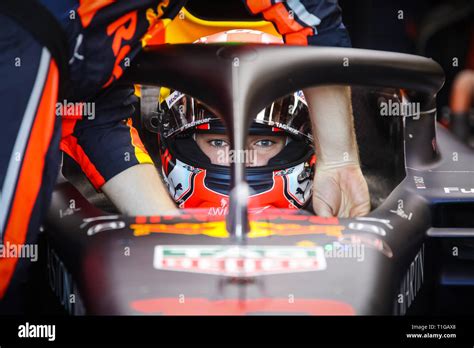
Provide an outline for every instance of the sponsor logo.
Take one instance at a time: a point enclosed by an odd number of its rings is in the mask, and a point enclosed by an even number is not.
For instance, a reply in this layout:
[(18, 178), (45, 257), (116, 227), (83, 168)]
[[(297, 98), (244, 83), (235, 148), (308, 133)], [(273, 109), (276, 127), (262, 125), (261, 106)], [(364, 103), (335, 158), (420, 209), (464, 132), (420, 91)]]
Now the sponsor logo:
[(145, 223), (131, 224), (130, 227), (134, 232), (134, 236), (142, 236), (149, 235), (152, 233), (162, 233), (182, 235), (203, 235), (216, 238), (229, 238), (229, 234), (226, 229), (224, 221), (212, 221), (210, 222), (201, 222), (203, 223), (194, 222), (162, 223)]
[(444, 192), (450, 194), (448, 193), (453, 193), (457, 192), (465, 194), (474, 194), (474, 188), (468, 188), (450, 187), (444, 187)]
[[(262, 238), (272, 236), (288, 236), (311, 235), (324, 235), (337, 238), (342, 236), (342, 232), (346, 228), (342, 225), (330, 224), (334, 221), (328, 218), (326, 224), (317, 225), (325, 219), (313, 219), (315, 225), (301, 225), (297, 223), (296, 218), (294, 223), (283, 222), (281, 223), (272, 223), (264, 221), (250, 221), (250, 225), (251, 231), (247, 234), (247, 238)], [(163, 219), (163, 223), (140, 223), (131, 224), (130, 227), (134, 232), (134, 236), (144, 236), (153, 233), (163, 233), (183, 235), (204, 235), (216, 238), (229, 238), (230, 236), (226, 229), (225, 221), (204, 221), (200, 223), (196, 222), (182, 222), (164, 223), (167, 219)], [(219, 216), (212, 216), (205, 214), (205, 218), (219, 218)], [(190, 219), (190, 216), (185, 216)]]
[(176, 246), (171, 245), (163, 246), (155, 246), (154, 259), (154, 268), (160, 270), (177, 271), (210, 274), (234, 277), (250, 277), (264, 275), (326, 270), (327, 267), (323, 247), (300, 247), (290, 246), (286, 247), (272, 246)]
[(208, 216), (209, 215), (214, 216), (223, 216), (227, 215), (228, 211), (228, 203), (226, 199), (224, 198), (222, 198), (220, 202), (221, 203), (221, 207), (213, 207), (209, 208)]
[(290, 126), (289, 126), (286, 124), (278, 122), (270, 121), (269, 120), (268, 125), (277, 127), (287, 132), (295, 135), (299, 135), (298, 131)]
[(415, 185), (417, 189), (426, 189), (426, 187), (424, 182), (424, 178), (422, 177), (416, 176), (412, 177), (414, 178)]
[(279, 171), (274, 174), (277, 176), (283, 176), (292, 174), (295, 170), (296, 167), (292, 167), (290, 168), (284, 169)]
[(185, 95), (178, 91), (175, 91), (169, 95), (165, 100), (169, 109), (171, 109), (172, 106), (184, 96)]
[(424, 243), (421, 248), (418, 252), (408, 268), (403, 278), (399, 287), (399, 291), (395, 303), (395, 314), (400, 315), (405, 315), (407, 311), (412, 304), (423, 283), (424, 279), (424, 259), (425, 261)]
[(250, 221), (251, 230), (247, 235), (248, 238), (256, 238), (272, 236), (287, 236), (310, 235), (325, 235), (333, 237), (338, 237), (342, 236), (342, 231), (346, 228), (341, 225), (301, 225), (294, 223), (278, 223), (259, 221)]
[(55, 341), (55, 325), (38, 325), (27, 323), (18, 326), (18, 338), (46, 338), (50, 341)]
[[(107, 82), (103, 86), (104, 88), (109, 86), (113, 82), (122, 76), (124, 67), (130, 66), (130, 58), (127, 56), (130, 52), (132, 48), (129, 43), (133, 42), (133, 38), (136, 36), (138, 19), (138, 9), (127, 13), (108, 25), (106, 30), (108, 36), (113, 37), (111, 46), (115, 60), (112, 74)], [(124, 43), (128, 41), (128, 45)]]

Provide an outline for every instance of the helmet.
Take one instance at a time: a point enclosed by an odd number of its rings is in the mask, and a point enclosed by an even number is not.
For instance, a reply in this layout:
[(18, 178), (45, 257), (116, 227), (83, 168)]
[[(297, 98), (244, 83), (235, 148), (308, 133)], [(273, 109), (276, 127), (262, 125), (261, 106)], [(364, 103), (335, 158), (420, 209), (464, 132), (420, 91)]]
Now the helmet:
[[(231, 184), (231, 168), (227, 165), (214, 164), (198, 145), (195, 135), (204, 134), (226, 134), (226, 129), (220, 119), (199, 100), (175, 90), (161, 88), (157, 125), (159, 155), (163, 177), (171, 195), (181, 208), (218, 208), (213, 210), (219, 215), (227, 213), (228, 196)], [(249, 201), (249, 209), (254, 212), (268, 208), (289, 208), (296, 209), (305, 207), (311, 199), (313, 171), (315, 158), (307, 105), (302, 91), (298, 91), (274, 102), (256, 115), (249, 130), (249, 135), (264, 135), (281, 136), (285, 138), (283, 149), (261, 166), (246, 166), (246, 179), (251, 189)], [(260, 42), (254, 37), (265, 38), (266, 42), (276, 42), (277, 38), (252, 30), (235, 30), (214, 35), (230, 37), (237, 41), (239, 32), (245, 35), (245, 42)], [(225, 153), (226, 158), (238, 156), (239, 158), (246, 157), (245, 162), (252, 162), (252, 151), (241, 153)], [(199, 42), (214, 42), (208, 38), (201, 38)]]

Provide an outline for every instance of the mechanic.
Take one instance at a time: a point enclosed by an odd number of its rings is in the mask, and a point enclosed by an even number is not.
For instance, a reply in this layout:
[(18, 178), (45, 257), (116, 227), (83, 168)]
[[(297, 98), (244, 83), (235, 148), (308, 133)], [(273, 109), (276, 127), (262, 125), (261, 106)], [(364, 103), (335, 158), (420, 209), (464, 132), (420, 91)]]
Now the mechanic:
[[(166, 188), (151, 184), (159, 181), (157, 173), (131, 125), (125, 121), (133, 111), (129, 89), (113, 87), (116, 81), (141, 49), (146, 32), (162, 31), (184, 4), (186, 0), (139, 0), (135, 1), (105, 0), (26, 0), (22, 1), (4, 0), (0, 3), (1, 89), (0, 94), (4, 107), (0, 132), (0, 236), (3, 243), (23, 245), (36, 242), (39, 228), (46, 211), (57, 174), (59, 159), (58, 145), (61, 125), (55, 111), (59, 93), (71, 103), (95, 103), (95, 115), (85, 118), (78, 114), (65, 120), (62, 149), (76, 160), (95, 187), (102, 190), (123, 213), (144, 215), (168, 213), (175, 208), (172, 200), (163, 199), (163, 192)], [(313, 196), (314, 210), (321, 215), (362, 215), (369, 211), (368, 189), (359, 166), (352, 119), (349, 88), (340, 87), (322, 87), (305, 90), (314, 123), (328, 132), (315, 139), (318, 159), (315, 192)], [(348, 34), (342, 23), (340, 8), (335, 0), (307, 0), (273, 3), (268, 0), (245, 0), (246, 5), (251, 12), (273, 22), (288, 44), (331, 46), (351, 46)], [(26, 276), (27, 260), (3, 257), (0, 262), (0, 305), (18, 309), (21, 301), (21, 284)], [(3, 307), (0, 312), (5, 312), (9, 308)]]

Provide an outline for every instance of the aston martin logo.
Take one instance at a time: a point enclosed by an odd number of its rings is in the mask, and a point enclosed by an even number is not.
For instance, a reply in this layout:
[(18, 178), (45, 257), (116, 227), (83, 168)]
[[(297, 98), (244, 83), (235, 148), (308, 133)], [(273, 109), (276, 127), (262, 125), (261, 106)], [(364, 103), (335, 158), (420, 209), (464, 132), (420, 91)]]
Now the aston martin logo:
[(239, 277), (249, 277), (272, 274), (278, 274), (300, 272), (319, 271), (327, 268), (323, 247), (290, 247), (268, 246), (185, 246), (161, 245), (155, 247), (154, 260), (154, 268), (160, 270), (177, 271)]

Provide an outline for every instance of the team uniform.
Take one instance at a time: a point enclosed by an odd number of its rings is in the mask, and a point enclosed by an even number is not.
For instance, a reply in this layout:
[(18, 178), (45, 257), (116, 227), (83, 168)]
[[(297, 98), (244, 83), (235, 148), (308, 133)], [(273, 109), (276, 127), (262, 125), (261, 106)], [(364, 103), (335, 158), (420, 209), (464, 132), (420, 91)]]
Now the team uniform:
[[(45, 0), (22, 2), (23, 7), (30, 3), (36, 10), (29, 14), (13, 0), (0, 3), (0, 96), (3, 107), (0, 136), (0, 239), (3, 244), (23, 245), (36, 242), (39, 227), (44, 216), (56, 178), (60, 156), (59, 147), (77, 162), (96, 189), (122, 171), (140, 163), (152, 163), (129, 119), (133, 111), (134, 96), (131, 88), (114, 86), (114, 82), (121, 77), (133, 59), (147, 43), (165, 43), (167, 27), (185, 4), (185, 0)], [(272, 23), (288, 44), (331, 46), (350, 46), (350, 40), (342, 22), (340, 8), (335, 0), (246, 0), (245, 4), (252, 14), (261, 16)], [(0, 313), (19, 309), (22, 289), (29, 260), (14, 258), (0, 258)], [(67, 106), (57, 108), (56, 102), (63, 102), (62, 98), (68, 102), (83, 103), (94, 103), (93, 114), (66, 113)], [(31, 23), (39, 23), (38, 18), (56, 26), (61, 33), (56, 41), (48, 38), (57, 35), (45, 35), (43, 26), (31, 27)], [(65, 89), (62, 82), (66, 74), (69, 88)]]

